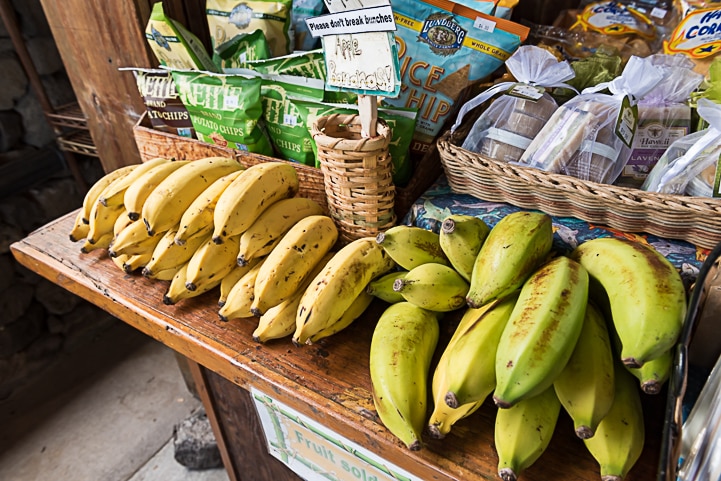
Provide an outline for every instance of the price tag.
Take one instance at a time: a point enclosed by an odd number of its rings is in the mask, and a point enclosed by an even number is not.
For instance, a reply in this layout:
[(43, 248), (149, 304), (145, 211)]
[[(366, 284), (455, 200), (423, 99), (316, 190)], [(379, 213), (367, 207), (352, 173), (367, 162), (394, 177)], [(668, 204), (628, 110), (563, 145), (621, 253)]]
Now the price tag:
[(492, 20), (480, 17), (477, 17), (474, 22), (474, 27), (488, 33), (493, 33), (496, 26), (496, 22), (492, 21)]
[(622, 103), (616, 123), (616, 127), (615, 131), (617, 136), (623, 141), (625, 145), (631, 148), (636, 131), (638, 122), (638, 109), (637, 105), (631, 105), (630, 98), (625, 96)]
[(534, 86), (522, 83), (516, 83), (507, 91), (507, 95), (508, 95), (534, 101), (538, 101), (541, 97), (542, 98), (545, 91), (544, 87)]
[(224, 97), (224, 108), (233, 110), (238, 108), (239, 104), (239, 100), (238, 96), (236, 96), (228, 95)]

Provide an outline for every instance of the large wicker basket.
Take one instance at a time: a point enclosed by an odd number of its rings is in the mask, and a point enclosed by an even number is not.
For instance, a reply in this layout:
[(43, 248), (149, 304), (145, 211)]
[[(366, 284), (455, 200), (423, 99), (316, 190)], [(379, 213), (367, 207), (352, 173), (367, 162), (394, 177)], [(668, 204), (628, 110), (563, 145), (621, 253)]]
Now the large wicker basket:
[(589, 222), (603, 225), (626, 232), (647, 233), (670, 239), (686, 240), (702, 248), (711, 249), (721, 241), (721, 199), (652, 193), (636, 189), (584, 181), (567, 175), (547, 173), (538, 169), (501, 162), (464, 149), (458, 145), (463, 140), (446, 131), (437, 142), (442, 165), (450, 186), (454, 192), (472, 195), (482, 200), (508, 203), (526, 209), (538, 210), (556, 216), (575, 217)]

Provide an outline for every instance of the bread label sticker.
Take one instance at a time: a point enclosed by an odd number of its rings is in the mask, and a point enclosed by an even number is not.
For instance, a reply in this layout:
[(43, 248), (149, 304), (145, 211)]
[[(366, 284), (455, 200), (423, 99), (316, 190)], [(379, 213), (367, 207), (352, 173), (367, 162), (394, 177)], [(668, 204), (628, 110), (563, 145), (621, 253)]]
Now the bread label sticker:
[(653, 21), (636, 9), (616, 1), (591, 2), (578, 16), (577, 22), (571, 27), (580, 26), (587, 30), (595, 31), (603, 34), (616, 36), (634, 34), (650, 40), (655, 37), (655, 26)]
[(626, 96), (623, 99), (616, 124), (616, 134), (624, 143), (627, 147), (631, 148), (637, 127), (638, 123), (638, 109), (637, 105), (631, 105), (630, 97)]
[(702, 9), (691, 12), (679, 23), (672, 33), (669, 39), (664, 41), (663, 48), (664, 53), (671, 54), (682, 53), (694, 59), (702, 59), (716, 54), (721, 48), (721, 7)]
[(542, 98), (545, 91), (544, 87), (530, 85), (523, 83), (516, 83), (507, 90), (506, 94), (508, 95), (524, 99), (533, 101), (537, 101)]

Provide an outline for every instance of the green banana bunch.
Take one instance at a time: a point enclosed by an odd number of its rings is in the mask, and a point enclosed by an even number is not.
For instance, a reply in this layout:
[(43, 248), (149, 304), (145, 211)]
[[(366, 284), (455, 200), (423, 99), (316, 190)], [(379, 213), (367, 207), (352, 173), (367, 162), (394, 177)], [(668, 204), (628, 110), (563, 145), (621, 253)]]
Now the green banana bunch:
[(450, 262), (441, 247), (438, 233), (415, 226), (398, 225), (379, 233), (376, 237), (376, 241), (399, 266), (408, 271), (422, 264), (429, 263), (437, 263), (450, 266)]
[(370, 349), (369, 362), (374, 405), (383, 425), (410, 450), (419, 450), (422, 446), (421, 434), (425, 421), (426, 412), (427, 382), (430, 363), (439, 338), (438, 314), (421, 308), (407, 302), (400, 302), (391, 305), (382, 313), (373, 332)]
[(220, 244), (227, 238), (241, 234), (253, 224), (265, 209), (277, 201), (282, 199), (294, 197), (299, 189), (299, 180), (295, 168), (288, 163), (270, 161), (253, 165), (245, 170), (243, 174), (233, 181), (219, 198), (214, 211), (214, 222), (213, 241)]
[(333, 219), (325, 215), (313, 215), (302, 218), (284, 235), (278, 244), (268, 255), (257, 277), (254, 289), (254, 297), (251, 307), (251, 311), (256, 317), (260, 317), (268, 309), (291, 297), (309, 275), (318, 262), (330, 251), (337, 241), (339, 233)]
[(614, 397), (614, 369), (615, 359), (605, 318), (593, 302), (589, 301), (587, 305), (582, 330), (570, 359), (554, 382), (555, 391), (562, 405), (573, 421), (576, 435), (583, 440), (593, 436), (599, 423), (610, 410)]
[(674, 365), (674, 355), (675, 349), (672, 348), (666, 351), (656, 358), (646, 362), (643, 366), (636, 368), (626, 367), (628, 371), (636, 377), (639, 381), (641, 390), (645, 393), (651, 395), (659, 394), (664, 384), (669, 378)]
[(93, 183), (85, 194), (81, 208), (81, 218), (84, 223), (89, 224), (90, 222), (92, 208), (97, 203), (102, 192), (110, 186), (115, 181), (127, 175), (139, 165), (137, 164), (130, 165), (124, 166), (107, 173)]
[(323, 215), (323, 208), (314, 200), (302, 197), (292, 197), (277, 201), (264, 210), (256, 220), (241, 234), (238, 262), (241, 265), (256, 257), (261, 257), (269, 254), (287, 231), (303, 218), (313, 215)]
[(348, 327), (363, 314), (373, 301), (374, 297), (362, 290), (356, 298), (342, 315), (338, 321), (317, 332), (306, 340), (306, 344), (313, 344), (320, 340), (333, 335)]
[(161, 158), (155, 158), (137, 165), (131, 172), (114, 182), (106, 189), (102, 192), (98, 199), (99, 202), (108, 207), (124, 204), (124, 194), (128, 187), (145, 173), (154, 167), (171, 161), (169, 159)]
[(454, 269), (446, 265), (431, 262), (420, 265), (409, 270), (405, 277), (394, 280), (393, 289), (402, 295), (405, 300), (425, 309), (440, 312), (448, 312), (466, 306), (466, 297), (469, 287), (468, 282)]
[(463, 276), (466, 281), (470, 282), (476, 259), (490, 231), (490, 227), (481, 219), (475, 216), (460, 214), (452, 214), (445, 218), (442, 223), (439, 234), (440, 245), (453, 267)]
[[(223, 278), (220, 285), (220, 294), (218, 302), (218, 307), (223, 307), (232, 288), (257, 262), (257, 260), (253, 260), (253, 261), (241, 266), (242, 265), (237, 265), (225, 276)], [(208, 234), (206, 239), (210, 239), (210, 234)]]
[(498, 467), (499, 477), (504, 481), (516, 481), (522, 472), (534, 464), (547, 448), (554, 433), (561, 407), (553, 387), (549, 387), (536, 395), (520, 401), (509, 409), (499, 409), (497, 412), (494, 433), (495, 447), (499, 458)]
[(342, 247), (328, 262), (320, 273), (313, 279), (301, 298), (296, 318), (296, 328), (292, 340), (295, 345), (305, 344), (307, 340), (315, 334), (338, 321), (351, 304), (366, 287), (371, 280), (390, 271), (396, 265), (384, 250), (371, 236), (354, 240)]
[(152, 252), (152, 256), (148, 263), (144, 266), (142, 274), (148, 278), (159, 280), (171, 280), (177, 271), (183, 264), (187, 263), (199, 247), (210, 239), (210, 231), (203, 235), (197, 235), (190, 238), (184, 245), (180, 246), (176, 244), (174, 240), (177, 229), (170, 229), (161, 236)]
[(372, 280), (367, 286), (366, 292), (388, 303), (400, 302), (405, 300), (400, 292), (395, 291), (393, 287), (395, 280), (401, 278), (405, 277), (408, 272), (409, 271), (401, 270), (390, 272)]
[(79, 209), (75, 217), (74, 223), (69, 235), (70, 242), (76, 242), (86, 238), (88, 234), (89, 230), (89, 224), (85, 223), (83, 219), (83, 213), (82, 209)]
[(621, 356), (623, 363), (630, 367), (640, 367), (646, 362), (658, 357), (674, 346), (680, 334), (686, 311), (686, 291), (679, 273), (669, 261), (652, 247), (636, 242), (614, 237), (592, 239), (583, 243), (572, 252), (571, 257), (584, 266), (591, 277), (601, 285), (607, 296), (613, 325), (622, 345)]
[(228, 239), (228, 242), (221, 245), (216, 244), (210, 239), (205, 241), (193, 254), (187, 264), (186, 281), (186, 288), (191, 291), (198, 289), (202, 289), (204, 285), (211, 283), (218, 285), (227, 274), (237, 265), (236, 261), (238, 248), (238, 235)]
[(526, 280), (548, 256), (552, 247), (553, 235), (551, 217), (545, 214), (533, 212), (520, 211), (506, 215), (492, 228), (481, 248), (474, 263), (467, 300), (469, 307), (479, 307), (492, 300), (503, 297), (511, 292), (520, 288)]
[(588, 297), (588, 274), (581, 265), (565, 256), (553, 259), (536, 270), (522, 286), (518, 299), (499, 341), (496, 358), (496, 387), (493, 398), (496, 405), (501, 408), (508, 408), (523, 399), (534, 396), (552, 385), (571, 356), (582, 329)]
[(182, 215), (178, 227), (174, 240), (177, 244), (182, 245), (190, 238), (196, 235), (201, 235), (205, 233), (211, 234), (213, 227), (213, 214), (217, 201), (222, 193), (230, 184), (234, 180), (245, 171), (241, 170), (237, 170), (219, 178), (206, 187), (204, 191), (194, 199)]
[(600, 466), (600, 475), (603, 480), (611, 481), (624, 479), (641, 455), (645, 441), (644, 421), (639, 389), (635, 378), (616, 361), (615, 366), (615, 395), (613, 404), (608, 413), (599, 424), (594, 436), (584, 440), (585, 446)]
[(123, 202), (128, 212), (128, 216), (132, 221), (140, 220), (143, 204), (155, 187), (171, 173), (190, 162), (186, 160), (181, 161), (173, 160), (172, 161), (158, 165), (145, 172), (131, 183), (127, 188), (123, 196)]
[(149, 235), (153, 235), (158, 232), (164, 232), (178, 225), (183, 214), (193, 201), (197, 197), (211, 184), (219, 178), (232, 172), (243, 169), (242, 165), (234, 158), (218, 157), (209, 157), (193, 161), (175, 170), (162, 180), (148, 196), (142, 206), (141, 216)]
[(229, 291), (224, 304), (219, 310), (219, 316), (222, 321), (229, 321), (230, 319), (254, 317), (250, 309), (254, 296), (254, 286), (260, 270), (267, 257), (257, 259), (257, 263), (250, 268), (236, 283)]
[(109, 255), (112, 257), (121, 254), (134, 255), (148, 253), (152, 253), (160, 240), (164, 236), (165, 232), (159, 232), (150, 237), (143, 223), (139, 221), (130, 221), (130, 223), (119, 232), (114, 238), (109, 248)]
[(492, 306), (478, 317), (477, 321), (469, 327), (444, 351), (447, 389), (444, 399), (448, 406), (455, 409), (473, 402), (483, 402), (496, 386), (495, 360), (499, 340), (519, 296), (515, 293), (501, 300), (488, 305)]

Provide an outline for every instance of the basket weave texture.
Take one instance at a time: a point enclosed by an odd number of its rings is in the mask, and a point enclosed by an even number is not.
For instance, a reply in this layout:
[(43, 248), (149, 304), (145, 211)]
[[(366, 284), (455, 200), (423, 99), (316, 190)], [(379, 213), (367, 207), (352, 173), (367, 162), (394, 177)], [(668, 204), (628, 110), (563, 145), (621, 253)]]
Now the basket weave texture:
[(588, 222), (603, 225), (626, 232), (643, 232), (670, 239), (684, 240), (706, 249), (712, 249), (721, 239), (721, 199), (654, 193), (632, 188), (596, 183), (561, 174), (553, 174), (537, 169), (498, 161), (464, 149), (458, 145), (463, 141), (446, 131), (437, 142), (442, 165), (452, 191), (472, 195), (482, 200), (508, 203), (522, 208), (541, 211), (556, 216), (575, 217)]
[(395, 189), (392, 179), (392, 163), (388, 148), (391, 136), (390, 128), (380, 120), (377, 125), (377, 135), (371, 138), (362, 138), (360, 119), (358, 115), (334, 115), (318, 118), (312, 128), (312, 135), (317, 145), (320, 167), (324, 177), (326, 195), (330, 214), (338, 226), (342, 243), (364, 237), (373, 236), (395, 225), (397, 219), (394, 207)]

